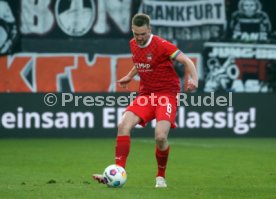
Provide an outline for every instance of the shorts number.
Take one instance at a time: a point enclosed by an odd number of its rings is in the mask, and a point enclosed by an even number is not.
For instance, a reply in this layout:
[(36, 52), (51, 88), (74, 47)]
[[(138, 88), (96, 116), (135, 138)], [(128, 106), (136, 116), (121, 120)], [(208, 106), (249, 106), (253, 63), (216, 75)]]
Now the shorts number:
[(167, 112), (170, 113), (172, 112), (172, 106), (169, 102), (167, 105)]

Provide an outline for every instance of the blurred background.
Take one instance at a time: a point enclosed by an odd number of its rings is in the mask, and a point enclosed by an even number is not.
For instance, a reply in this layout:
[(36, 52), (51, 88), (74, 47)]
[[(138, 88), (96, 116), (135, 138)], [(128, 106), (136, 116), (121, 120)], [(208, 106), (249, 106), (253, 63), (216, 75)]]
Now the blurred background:
[[(199, 89), (189, 97), (209, 96), (214, 91), (216, 96), (225, 96), (233, 101), (225, 106), (180, 106), (176, 122), (179, 127), (172, 131), (171, 136), (194, 137), (275, 137), (276, 131), (273, 118), (276, 113), (276, 17), (275, 13), (276, 1), (264, 0), (179, 0), (175, 1), (151, 0), (0, 0), (0, 115), (0, 137), (110, 137), (116, 135), (116, 128), (125, 107), (116, 105), (88, 106), (81, 100), (86, 97), (93, 98), (100, 96), (113, 96), (116, 100), (121, 96), (128, 96), (130, 92), (137, 92), (139, 87), (139, 77), (135, 77), (126, 91), (115, 83), (132, 68), (132, 59), (129, 47), (129, 41), (132, 37), (131, 26), (131, 18), (138, 12), (143, 12), (151, 16), (152, 22), (152, 32), (174, 43), (195, 62), (200, 80)], [(153, 136), (154, 121), (143, 129), (138, 126), (134, 131), (133, 136)], [(61, 103), (63, 93), (71, 93), (73, 97), (82, 96), (78, 104), (73, 100), (65, 105)], [(50, 106), (45, 104), (46, 93), (53, 93), (56, 97), (57, 102)], [(175, 64), (175, 69), (182, 83), (184, 74), (183, 66)]]

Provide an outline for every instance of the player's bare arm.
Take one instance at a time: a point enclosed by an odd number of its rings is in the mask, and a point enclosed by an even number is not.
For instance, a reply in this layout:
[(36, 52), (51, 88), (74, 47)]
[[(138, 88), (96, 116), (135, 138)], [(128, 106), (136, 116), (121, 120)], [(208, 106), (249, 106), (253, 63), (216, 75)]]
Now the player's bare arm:
[(119, 80), (118, 81), (119, 85), (124, 88), (128, 87), (127, 86), (127, 85), (137, 73), (136, 67), (133, 67), (128, 74)]
[(185, 66), (185, 81), (184, 90), (186, 91), (190, 91), (194, 90), (198, 88), (198, 76), (195, 65), (194, 64), (190, 58), (183, 53), (181, 53), (174, 59), (179, 62)]

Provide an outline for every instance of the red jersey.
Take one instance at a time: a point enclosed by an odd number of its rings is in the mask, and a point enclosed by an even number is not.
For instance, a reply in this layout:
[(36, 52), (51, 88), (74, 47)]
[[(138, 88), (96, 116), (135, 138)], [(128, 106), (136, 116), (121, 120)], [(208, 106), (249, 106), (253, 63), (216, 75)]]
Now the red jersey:
[(145, 95), (152, 93), (167, 93), (175, 95), (180, 91), (180, 84), (179, 79), (173, 67), (173, 59), (181, 52), (176, 46), (169, 42), (155, 35), (151, 35), (147, 43), (143, 46), (139, 46), (136, 42), (134, 38), (130, 41), (130, 47), (133, 57), (133, 61), (136, 68), (140, 77), (140, 86), (139, 90), (140, 94)]

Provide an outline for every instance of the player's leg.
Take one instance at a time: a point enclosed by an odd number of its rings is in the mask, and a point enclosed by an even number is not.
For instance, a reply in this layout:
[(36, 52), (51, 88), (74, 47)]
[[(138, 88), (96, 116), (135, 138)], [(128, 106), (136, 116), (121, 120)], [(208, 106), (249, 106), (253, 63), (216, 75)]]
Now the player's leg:
[(126, 164), (126, 162), (130, 149), (130, 133), (133, 127), (138, 124), (141, 120), (137, 115), (130, 111), (126, 111), (123, 116), (121, 121), (118, 126), (118, 132), (116, 141), (115, 154), (115, 163), (125, 168)]
[[(116, 141), (115, 154), (115, 163), (125, 168), (126, 161), (129, 153), (130, 147), (130, 132), (133, 127), (141, 121), (141, 119), (131, 111), (126, 111), (123, 116), (122, 120), (118, 126), (118, 132)], [(100, 183), (105, 184), (108, 182), (107, 181), (102, 174), (94, 174), (92, 178)]]
[(151, 121), (154, 117), (154, 110), (149, 102), (150, 102), (149, 97), (150, 96), (138, 96), (133, 102), (132, 104), (128, 106), (126, 110), (118, 127), (118, 134), (116, 144), (115, 156), (116, 160), (116, 164), (117, 164), (125, 168), (126, 162), (130, 148), (130, 132), (135, 125), (139, 124), (143, 126), (149, 121)]
[(167, 187), (165, 179), (165, 172), (166, 170), (169, 153), (170, 147), (168, 141), (168, 137), (169, 131), (171, 127), (171, 122), (166, 120), (162, 120), (157, 122), (155, 130), (156, 151), (155, 153), (157, 162), (158, 169), (156, 177), (156, 187)]
[[(121, 121), (118, 127), (118, 132), (116, 141), (115, 154), (115, 164), (119, 165), (125, 168), (127, 158), (129, 153), (130, 147), (130, 132), (133, 127), (141, 121), (141, 119), (131, 111), (126, 111), (123, 116)], [(105, 179), (102, 174), (94, 174), (92, 178), (100, 183), (105, 184), (108, 182)]]
[(156, 187), (167, 187), (165, 179), (165, 175), (168, 159), (170, 148), (168, 141), (168, 136), (170, 129), (171, 128), (175, 128), (176, 106), (177, 108), (176, 98), (175, 96), (165, 95), (158, 97), (158, 101), (156, 109), (156, 118), (157, 122), (155, 131), (156, 149), (156, 157), (158, 168), (156, 180)]
[(171, 127), (171, 125), (170, 121), (164, 120), (162, 120), (157, 122), (155, 130), (155, 136), (156, 146), (159, 150), (164, 151), (169, 147), (168, 137), (169, 131)]
[[(139, 123), (140, 125), (145, 126), (146, 123), (154, 118), (154, 111), (150, 104), (144, 104), (142, 107), (138, 102), (138, 98), (143, 97), (145, 96), (138, 96), (132, 103), (132, 104), (128, 106), (122, 118), (122, 120), (118, 126), (118, 132), (116, 141), (115, 154), (115, 163), (125, 168), (126, 161), (130, 150), (130, 133), (132, 129), (135, 125)], [(102, 175), (97, 174), (93, 174), (93, 179), (97, 180), (100, 184), (101, 183), (105, 184), (106, 182)]]

